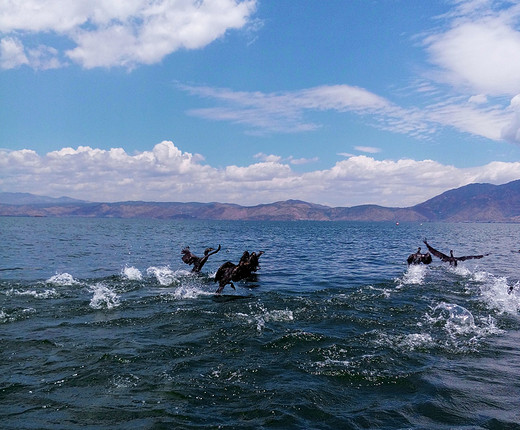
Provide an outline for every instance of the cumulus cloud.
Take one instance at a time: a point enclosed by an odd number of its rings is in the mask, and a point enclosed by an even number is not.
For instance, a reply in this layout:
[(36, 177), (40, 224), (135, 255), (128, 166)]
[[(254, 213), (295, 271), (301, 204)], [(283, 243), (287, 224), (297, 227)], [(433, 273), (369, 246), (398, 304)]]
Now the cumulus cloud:
[(16, 151), (0, 150), (0, 190), (26, 192), (57, 197), (63, 195), (93, 201), (116, 201), (135, 200), (158, 201), (216, 201), (252, 205), (292, 198), (334, 206), (350, 206), (369, 203), (398, 207), (408, 206), (419, 203), (449, 189), (475, 182), (505, 183), (520, 178), (520, 163), (493, 162), (483, 166), (461, 169), (429, 160), (377, 160), (366, 155), (354, 156), (341, 160), (328, 169), (299, 173), (292, 170), (290, 158), (286, 163), (276, 155), (257, 154), (258, 162), (245, 166), (233, 165), (217, 168), (204, 164), (202, 155), (184, 152), (169, 141), (163, 141), (154, 146), (152, 150), (129, 155), (122, 147), (105, 150), (89, 147), (65, 148), (42, 155), (28, 149)]
[[(0, 55), (0, 66), (5, 69), (26, 65), (36, 68), (58, 67), (68, 61), (72, 61), (86, 68), (119, 66), (131, 68), (141, 64), (152, 64), (160, 61), (169, 54), (180, 49), (199, 49), (221, 37), (230, 29), (238, 29), (246, 26), (255, 10), (256, 0), (227, 0), (211, 1), (189, 0), (130, 0), (126, 1), (110, 0), (19, 0), (0, 3), (0, 33), (2, 40)], [(53, 35), (56, 40), (56, 46), (25, 47), (24, 42), (30, 43), (30, 35), (41, 33)], [(63, 45), (62, 40), (74, 46), (70, 49), (58, 52), (58, 46)], [(45, 63), (40, 59), (43, 54), (46, 58)]]

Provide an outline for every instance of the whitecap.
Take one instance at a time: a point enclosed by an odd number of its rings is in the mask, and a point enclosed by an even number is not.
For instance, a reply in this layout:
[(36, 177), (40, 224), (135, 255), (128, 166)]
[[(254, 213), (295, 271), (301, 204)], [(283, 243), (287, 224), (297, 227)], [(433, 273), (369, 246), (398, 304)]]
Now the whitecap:
[(73, 276), (68, 273), (64, 272), (66, 273), (58, 273), (47, 280), (46, 279), (46, 283), (55, 284), (55, 285), (64, 286), (65, 286), (77, 284), (80, 283), (74, 279)]
[(122, 271), (122, 275), (125, 279), (138, 281), (142, 280), (142, 274), (140, 270), (132, 266), (125, 266)]
[(93, 292), (93, 296), (90, 302), (90, 307), (97, 309), (112, 309), (120, 305), (119, 297), (116, 293), (105, 285), (101, 283), (98, 283), (91, 287), (91, 292)]

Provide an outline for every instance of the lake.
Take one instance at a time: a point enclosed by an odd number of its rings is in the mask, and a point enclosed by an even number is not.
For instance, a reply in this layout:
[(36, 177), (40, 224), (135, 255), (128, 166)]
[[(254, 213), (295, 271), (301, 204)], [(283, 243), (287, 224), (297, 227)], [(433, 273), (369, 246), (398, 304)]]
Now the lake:
[[(520, 279), (519, 270), (520, 224), (377, 223), (351, 222), (267, 222), (60, 218), (0, 218), (0, 420), (4, 429), (76, 429), (246, 428), (315, 429), (520, 429)], [(228, 260), (237, 263), (244, 251), (262, 251), (258, 273), (215, 296), (214, 275), (219, 266)], [(424, 238), (441, 252), (459, 255), (491, 253), (482, 259), (464, 261), (454, 268), (434, 257), (431, 266), (407, 266), (406, 257), (421, 245)], [(220, 243), (222, 250), (208, 259), (200, 274), (193, 274), (181, 260), (181, 249), (188, 245), (199, 256), (209, 246), (216, 248)]]

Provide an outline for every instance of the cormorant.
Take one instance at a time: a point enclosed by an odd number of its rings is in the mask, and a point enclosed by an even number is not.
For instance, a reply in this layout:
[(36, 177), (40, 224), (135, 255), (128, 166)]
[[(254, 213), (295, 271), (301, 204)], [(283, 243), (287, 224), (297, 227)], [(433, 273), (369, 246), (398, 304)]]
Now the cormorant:
[(464, 261), (470, 259), (479, 259), (485, 256), (489, 255), (489, 254), (455, 257), (452, 250), (450, 250), (450, 254), (449, 256), (431, 247), (427, 242), (425, 238), (423, 241), (426, 245), (428, 249), (431, 253), (445, 262), (449, 262), (453, 266), (457, 266), (457, 261)]
[(246, 250), (243, 254), (238, 264), (237, 265), (229, 261), (226, 262), (220, 266), (215, 275), (214, 282), (219, 282), (219, 286), (215, 293), (220, 294), (226, 285), (229, 284), (234, 290), (235, 288), (233, 282), (237, 282), (248, 277), (259, 269), (259, 257), (265, 252), (261, 250), (258, 254), (254, 252), (250, 253)]
[(183, 262), (189, 265), (193, 265), (192, 273), (198, 273), (206, 262), (210, 256), (220, 251), (221, 247), (220, 244), (216, 250), (210, 247), (205, 249), (204, 253), (204, 257), (198, 257), (191, 252), (188, 246), (184, 248), (181, 252), (183, 254), (182, 259)]
[(430, 253), (421, 253), (421, 247), (418, 247), (418, 248), (417, 252), (409, 255), (407, 259), (407, 261), (408, 265), (413, 264), (413, 265), (424, 264), (428, 265), (432, 262), (432, 258)]

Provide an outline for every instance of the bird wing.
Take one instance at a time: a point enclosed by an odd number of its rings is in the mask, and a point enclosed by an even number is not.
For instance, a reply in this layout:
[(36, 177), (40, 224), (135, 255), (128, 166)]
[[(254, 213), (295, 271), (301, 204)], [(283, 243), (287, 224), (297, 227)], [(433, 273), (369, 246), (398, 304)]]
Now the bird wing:
[(194, 263), (194, 262), (197, 257), (187, 248), (186, 248), (181, 251), (183, 253), (182, 260), (185, 263), (190, 265)]
[(439, 258), (443, 261), (450, 261), (450, 257), (443, 253), (430, 246), (425, 239), (423, 241), (431, 253), (432, 254)]
[(462, 261), (468, 260), (471, 259), (479, 259), (484, 257), (485, 256), (489, 255), (490, 254), (485, 254), (483, 255), (476, 255), (466, 256), (456, 257), (457, 260)]

